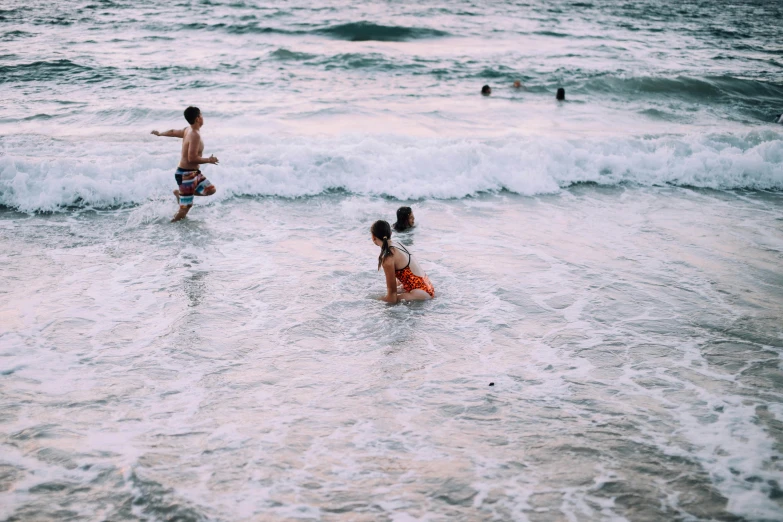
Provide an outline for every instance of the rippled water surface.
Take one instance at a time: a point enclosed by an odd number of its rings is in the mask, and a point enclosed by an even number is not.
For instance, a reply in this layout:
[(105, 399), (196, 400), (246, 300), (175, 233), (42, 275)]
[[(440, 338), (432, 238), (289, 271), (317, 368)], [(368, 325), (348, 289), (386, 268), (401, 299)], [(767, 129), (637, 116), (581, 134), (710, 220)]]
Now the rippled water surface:
[(16, 519), (61, 517), (123, 519), (243, 519), (247, 518), (356, 519), (577, 519), (776, 518), (780, 507), (780, 363), (783, 286), (779, 269), (783, 202), (778, 196), (736, 195), (675, 189), (585, 189), (536, 200), (510, 195), (455, 201), (427, 201), (416, 206), (420, 228), (401, 238), (423, 261), (440, 294), (434, 302), (390, 307), (369, 298), (383, 291), (366, 223), (395, 209), (391, 202), (350, 196), (323, 196), (300, 201), (244, 200), (198, 209), (200, 217), (175, 228), (144, 214), (150, 209), (37, 216), (3, 215), (3, 417), (3, 515)]
[[(779, 2), (534, 1), (530, 2), (268, 2), (217, 0), (177, 3), (95, 0), (52, 2), (7, 0), (0, 4), (0, 443), (0, 520), (315, 520), (390, 521), (783, 520), (783, 127), (772, 122), (783, 109), (782, 8)], [(418, 227), (395, 237), (409, 247), (436, 286), (435, 301), (388, 306), (374, 299), (385, 290), (368, 226), (405, 204), (413, 207)], [(184, 127), (181, 110), (190, 103), (202, 107), (206, 155), (217, 154), (221, 165), (204, 168), (218, 194), (198, 200), (187, 221), (170, 225), (179, 141), (151, 136), (149, 131)], [(568, 102), (555, 103), (554, 91), (563, 86)], [(492, 85), (492, 97), (478, 95), (482, 84)]]

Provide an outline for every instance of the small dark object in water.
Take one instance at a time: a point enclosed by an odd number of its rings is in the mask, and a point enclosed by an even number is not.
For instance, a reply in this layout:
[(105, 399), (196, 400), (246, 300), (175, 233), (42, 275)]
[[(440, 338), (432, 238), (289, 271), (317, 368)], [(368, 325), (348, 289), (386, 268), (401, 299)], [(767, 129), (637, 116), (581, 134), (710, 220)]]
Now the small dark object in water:
[(559, 101), (564, 101), (565, 99), (565, 92), (564, 88), (558, 88), (557, 91), (556, 95), (556, 99)]
[(490, 382), (489, 385), (490, 386), (494, 386), (494, 382)]
[(481, 94), (485, 96), (489, 96), (491, 93), (491, 89), (489, 85), (484, 85), (481, 90)]

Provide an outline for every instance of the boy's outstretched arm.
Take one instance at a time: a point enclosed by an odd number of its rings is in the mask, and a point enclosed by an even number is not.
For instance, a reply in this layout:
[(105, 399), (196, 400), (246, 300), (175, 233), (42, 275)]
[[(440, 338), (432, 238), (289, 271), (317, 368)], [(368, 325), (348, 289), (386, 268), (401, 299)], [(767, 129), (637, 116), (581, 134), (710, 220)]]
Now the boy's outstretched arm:
[(176, 130), (172, 129), (161, 133), (156, 130), (152, 130), (151, 134), (158, 136), (184, 138), (184, 129)]

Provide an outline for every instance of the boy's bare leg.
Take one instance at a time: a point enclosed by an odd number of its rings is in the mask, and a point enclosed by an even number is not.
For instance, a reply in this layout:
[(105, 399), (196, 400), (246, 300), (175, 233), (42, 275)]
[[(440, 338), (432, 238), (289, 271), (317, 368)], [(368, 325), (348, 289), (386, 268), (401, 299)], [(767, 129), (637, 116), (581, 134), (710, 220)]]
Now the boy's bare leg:
[(178, 206), (179, 205), (180, 199), (180, 193), (178, 189), (177, 189), (173, 191), (174, 196), (175, 195), (177, 202)]
[(176, 222), (186, 217), (192, 205), (191, 205), (183, 207), (181, 205), (180, 208), (176, 215), (172, 218), (171, 222)]
[[(180, 206), (180, 208), (176, 215), (172, 218), (171, 222), (176, 222), (186, 217), (192, 205), (185, 206), (187, 207)], [(208, 186), (204, 193), (200, 194), (197, 193), (193, 196), (211, 196), (216, 192), (216, 188), (213, 186)], [(175, 190), (174, 193), (177, 198), (178, 204), (180, 200), (180, 195), (179, 190)]]

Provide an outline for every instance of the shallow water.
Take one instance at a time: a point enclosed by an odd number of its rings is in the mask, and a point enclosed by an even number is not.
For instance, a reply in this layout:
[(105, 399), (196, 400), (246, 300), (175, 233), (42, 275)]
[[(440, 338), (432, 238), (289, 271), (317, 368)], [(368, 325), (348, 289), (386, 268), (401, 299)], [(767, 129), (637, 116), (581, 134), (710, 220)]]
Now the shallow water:
[(169, 204), (117, 211), (28, 216), (7, 212), (2, 215), (3, 339), (3, 518), (208, 519), (519, 519), (776, 519), (780, 511), (781, 391), (783, 202), (778, 194), (732, 194), (681, 189), (603, 188), (585, 186), (554, 196), (528, 198), (510, 194), (416, 204), (418, 229), (399, 236), (421, 260), (440, 294), (433, 302), (391, 306), (370, 299), (384, 290), (366, 224), (377, 215), (391, 215), (396, 201), (338, 194), (301, 200), (243, 199), (197, 208), (198, 219), (167, 227)]
[[(783, 520), (783, 437), (783, 127), (771, 123), (782, 108), (781, 3), (567, 1), (425, 4), (418, 2), (256, 2), (224, 0), (164, 4), (141, 0), (47, 2), (8, 0), (0, 7), (0, 472), (0, 520), (572, 520)], [(431, 302), (388, 306), (374, 299), (385, 290), (368, 228), (377, 218), (391, 219), (398, 205), (413, 205), (418, 227), (400, 237), (428, 273), (439, 295)], [(222, 161), (204, 169), (219, 191), (198, 201), (186, 222), (171, 225), (178, 140), (152, 137), (149, 131), (183, 127), (182, 109), (191, 103), (204, 110), (206, 151)], [(567, 88), (567, 103), (552, 100), (559, 86)], [(477, 95), (484, 82), (494, 87), (490, 98)]]

